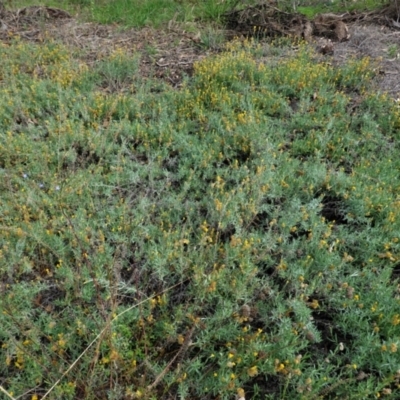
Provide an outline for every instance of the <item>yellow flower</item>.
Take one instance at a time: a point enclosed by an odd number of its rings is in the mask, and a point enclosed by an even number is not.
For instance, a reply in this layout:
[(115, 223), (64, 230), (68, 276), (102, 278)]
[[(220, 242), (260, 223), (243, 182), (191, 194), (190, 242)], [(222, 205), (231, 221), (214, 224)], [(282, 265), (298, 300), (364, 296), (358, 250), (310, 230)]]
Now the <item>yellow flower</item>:
[(245, 397), (245, 392), (243, 388), (238, 388), (237, 390), (237, 394), (239, 398), (240, 399), (244, 399)]
[(180, 334), (179, 336), (178, 334), (178, 339), (177, 339), (179, 344), (181, 344), (181, 346), (184, 342), (184, 336)]
[(319, 308), (319, 304), (318, 300), (314, 299), (313, 301), (308, 304), (311, 308), (315, 309)]
[(251, 377), (255, 376), (259, 373), (258, 372), (257, 366), (254, 366), (250, 368), (247, 371), (248, 375)]
[(279, 372), (285, 369), (285, 365), (283, 363), (279, 363), (281, 364), (278, 364), (275, 368), (276, 371)]

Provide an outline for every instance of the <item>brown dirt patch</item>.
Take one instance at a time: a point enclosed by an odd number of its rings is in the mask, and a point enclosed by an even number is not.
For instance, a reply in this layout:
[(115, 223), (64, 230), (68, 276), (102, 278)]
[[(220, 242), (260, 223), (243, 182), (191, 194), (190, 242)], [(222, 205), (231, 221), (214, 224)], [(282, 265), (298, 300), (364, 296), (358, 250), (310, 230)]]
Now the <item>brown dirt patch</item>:
[(262, 35), (271, 36), (280, 36), (284, 35), (289, 36), (301, 37), (308, 41), (314, 36), (323, 36), (338, 41), (348, 40), (348, 29), (346, 24), (340, 15), (332, 14), (321, 14), (316, 16), (313, 21), (300, 14), (284, 12), (271, 5), (268, 1), (255, 6), (249, 7), (243, 10), (235, 10), (225, 14), (225, 20), (228, 28), (247, 36), (258, 36)]
[(379, 66), (378, 71), (377, 84), (379, 89), (386, 92), (392, 97), (396, 99), (400, 98), (400, 30), (381, 25), (371, 24), (366, 25), (357, 23), (349, 26), (350, 38), (348, 42), (340, 43), (336, 43), (333, 58), (336, 63), (342, 63), (351, 58), (369, 57), (377, 61)]

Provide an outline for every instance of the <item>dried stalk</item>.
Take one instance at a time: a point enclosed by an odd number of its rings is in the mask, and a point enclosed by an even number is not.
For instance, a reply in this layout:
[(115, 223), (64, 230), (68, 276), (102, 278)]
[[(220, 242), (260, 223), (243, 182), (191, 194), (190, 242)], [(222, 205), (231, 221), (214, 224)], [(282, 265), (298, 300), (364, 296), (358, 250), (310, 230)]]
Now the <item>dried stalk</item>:
[(194, 325), (188, 332), (186, 335), (183, 343), (182, 346), (176, 354), (160, 374), (158, 375), (153, 383), (146, 388), (150, 390), (154, 388), (158, 385), (165, 375), (171, 368), (174, 363), (178, 358), (182, 359), (187, 350), (191, 343), (191, 339), (193, 335), (195, 329)]

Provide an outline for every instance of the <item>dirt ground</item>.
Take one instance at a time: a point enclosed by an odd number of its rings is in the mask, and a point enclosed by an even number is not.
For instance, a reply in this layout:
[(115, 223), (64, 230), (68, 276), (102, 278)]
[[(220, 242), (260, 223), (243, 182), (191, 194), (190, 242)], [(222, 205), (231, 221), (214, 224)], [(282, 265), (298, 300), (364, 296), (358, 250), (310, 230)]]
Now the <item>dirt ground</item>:
[[(165, 80), (174, 87), (179, 87), (183, 76), (192, 72), (194, 62), (221, 49), (208, 47), (203, 44), (199, 35), (183, 32), (178, 25), (162, 31), (150, 28), (122, 30), (116, 25), (101, 25), (93, 23), (82, 23), (64, 11), (56, 8), (35, 6), (7, 12), (0, 4), (0, 41), (9, 42), (16, 36), (28, 41), (40, 43), (50, 38), (63, 43), (70, 47), (89, 64), (93, 64), (117, 48), (122, 48), (129, 53), (141, 53), (140, 71), (143, 76), (151, 76)], [(400, 25), (381, 13), (378, 18), (365, 18), (365, 15), (343, 14), (349, 36), (344, 40), (332, 40), (313, 35), (309, 43), (321, 52), (321, 57), (334, 64), (340, 64), (351, 58), (368, 56), (378, 61), (378, 71), (376, 83), (379, 89), (386, 92), (395, 99), (400, 98)], [(244, 33), (230, 30), (224, 32), (227, 38)], [(328, 51), (324, 51), (325, 45), (321, 47), (321, 41), (328, 44)]]
[(351, 35), (348, 41), (335, 44), (335, 49), (333, 57), (336, 62), (342, 63), (352, 57), (358, 58), (367, 56), (378, 61), (379, 67), (379, 72), (377, 82), (379, 90), (386, 92), (395, 99), (400, 98), (400, 30), (374, 24), (363, 25), (355, 24), (349, 27), (349, 31)]

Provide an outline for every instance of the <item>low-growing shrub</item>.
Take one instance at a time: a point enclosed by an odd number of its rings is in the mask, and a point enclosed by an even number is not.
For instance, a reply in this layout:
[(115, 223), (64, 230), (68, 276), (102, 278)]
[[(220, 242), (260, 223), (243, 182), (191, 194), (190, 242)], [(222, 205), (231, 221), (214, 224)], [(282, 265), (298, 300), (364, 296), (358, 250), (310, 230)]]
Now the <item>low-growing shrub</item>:
[[(150, 89), (155, 83), (141, 79), (134, 67), (138, 60), (118, 51), (92, 70), (76, 62), (65, 47), (52, 43), (34, 46), (18, 41), (0, 48), (1, 65), (0, 204), (0, 310), (0, 369), (2, 388), (14, 397), (66, 399), (144, 398), (231, 399), (235, 396), (258, 399), (372, 398), (396, 393), (399, 383), (399, 290), (398, 281), (400, 221), (399, 208), (399, 107), (387, 97), (369, 90), (373, 76), (369, 60), (352, 61), (341, 68), (322, 63), (303, 45), (294, 57), (271, 63), (258, 60), (256, 43), (232, 42), (222, 54), (204, 59), (196, 65), (194, 74), (178, 91), (161, 84), (156, 93)], [(116, 89), (107, 95), (102, 89), (105, 84)]]

